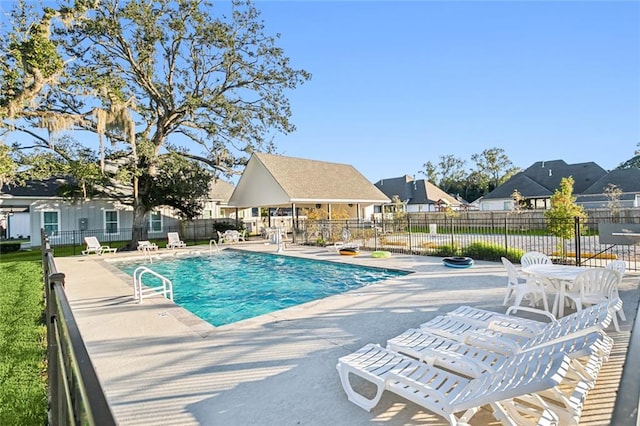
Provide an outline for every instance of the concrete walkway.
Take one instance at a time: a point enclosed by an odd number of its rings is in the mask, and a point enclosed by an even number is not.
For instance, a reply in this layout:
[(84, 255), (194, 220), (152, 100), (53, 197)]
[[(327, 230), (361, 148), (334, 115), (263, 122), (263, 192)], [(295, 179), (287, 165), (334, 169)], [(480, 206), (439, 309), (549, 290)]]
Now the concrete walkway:
[[(479, 261), (470, 269), (443, 268), (440, 258), (396, 254), (388, 259), (373, 259), (365, 252), (356, 257), (346, 257), (317, 248), (289, 246), (284, 254), (334, 261), (403, 269), (414, 273), (342, 294), (252, 319), (215, 328), (162, 298), (151, 298), (138, 305), (133, 299), (130, 279), (111, 264), (114, 259), (137, 256), (133, 253), (56, 259), (58, 270), (66, 274), (66, 289), (76, 319), (117, 421), (121, 425), (363, 425), (375, 423), (390, 425), (446, 425), (443, 419), (388, 392), (370, 413), (347, 401), (335, 368), (338, 358), (372, 342), (384, 345), (387, 339), (463, 304), (504, 312), (501, 304), (506, 285), (506, 273), (501, 263)], [(596, 388), (590, 393), (581, 424), (608, 424), (633, 317), (638, 305), (638, 276), (627, 276), (620, 289), (628, 321), (621, 324), (623, 332), (609, 334), (617, 340), (614, 353), (602, 372)], [(471, 420), (474, 425), (490, 424), (494, 420), (488, 410), (482, 410)], [(241, 244), (242, 249), (275, 252), (275, 246), (253, 243)], [(161, 255), (185, 255), (192, 252), (207, 252), (208, 248), (189, 248), (184, 250), (160, 251)]]

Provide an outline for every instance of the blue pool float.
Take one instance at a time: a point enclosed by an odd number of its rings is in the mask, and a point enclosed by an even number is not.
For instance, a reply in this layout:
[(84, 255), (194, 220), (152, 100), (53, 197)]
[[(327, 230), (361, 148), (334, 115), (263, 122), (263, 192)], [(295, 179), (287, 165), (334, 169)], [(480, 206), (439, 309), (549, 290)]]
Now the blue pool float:
[(447, 257), (443, 259), (443, 264), (448, 267), (457, 268), (470, 268), (473, 264), (473, 259), (469, 257)]

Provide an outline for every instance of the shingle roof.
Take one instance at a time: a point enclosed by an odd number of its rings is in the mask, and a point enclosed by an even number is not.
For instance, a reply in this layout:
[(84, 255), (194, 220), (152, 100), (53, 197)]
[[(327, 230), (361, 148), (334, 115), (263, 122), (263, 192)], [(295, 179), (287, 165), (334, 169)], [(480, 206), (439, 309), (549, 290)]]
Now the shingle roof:
[(451, 205), (457, 205), (462, 203), (454, 197), (450, 195), (431, 183), (423, 179), (415, 180), (411, 177), (406, 175), (401, 177), (385, 179), (376, 182), (375, 186), (383, 192), (387, 197), (391, 198), (396, 195), (404, 202), (408, 204), (434, 204), (441, 200), (445, 201)]
[(42, 180), (28, 180), (23, 186), (9, 185), (4, 185), (0, 190), (0, 196), (7, 195), (15, 197), (34, 197), (39, 198), (50, 197), (54, 197), (58, 196), (57, 192), (61, 185), (67, 183), (66, 179), (58, 177), (52, 177)]
[(615, 184), (623, 193), (640, 193), (640, 168), (630, 168), (628, 169), (617, 169), (613, 170), (595, 182), (582, 193), (585, 194), (603, 194), (606, 187), (610, 184)]
[(209, 198), (212, 200), (227, 202), (231, 196), (235, 188), (233, 184), (229, 182), (221, 180), (213, 180), (210, 185)]
[(327, 162), (261, 153), (254, 153), (255, 158), (262, 162), (282, 188), (292, 199), (304, 199), (367, 200), (386, 201), (387, 197), (374, 186), (360, 173), (351, 165)]
[(484, 197), (484, 199), (508, 199), (516, 188), (524, 196), (528, 198), (545, 198), (550, 196), (559, 188), (562, 178), (571, 176), (574, 180), (573, 194), (580, 194), (597, 181), (607, 174), (606, 170), (593, 162), (588, 162), (569, 165), (561, 160), (538, 161), (524, 171), (517, 174)]

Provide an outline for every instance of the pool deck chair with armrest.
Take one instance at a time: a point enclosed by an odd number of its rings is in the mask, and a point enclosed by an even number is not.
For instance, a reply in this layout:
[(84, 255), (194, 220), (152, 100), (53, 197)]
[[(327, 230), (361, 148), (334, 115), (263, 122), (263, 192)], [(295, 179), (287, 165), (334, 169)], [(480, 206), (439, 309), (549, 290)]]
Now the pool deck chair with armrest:
[(86, 249), (82, 251), (82, 254), (85, 255), (92, 253), (96, 253), (96, 254), (100, 255), (104, 253), (116, 253), (117, 249), (105, 245), (101, 245), (97, 237), (93, 236), (83, 237), (86, 245)]
[[(605, 303), (609, 301), (617, 300), (619, 304), (617, 312), (622, 311), (622, 303), (619, 298), (617, 288), (623, 276), (617, 270), (605, 268), (592, 268), (580, 273), (574, 281), (572, 290), (566, 292), (565, 296), (576, 304), (576, 310), (581, 311), (584, 305), (588, 306), (594, 304)], [(616, 313), (613, 317), (614, 326), (616, 331), (620, 331)]]
[(178, 248), (185, 248), (186, 244), (181, 240), (180, 239), (179, 234), (176, 232), (169, 232), (168, 231), (167, 236), (168, 241), (166, 247), (171, 249)]
[(547, 344), (606, 329), (611, 322), (615, 313), (620, 307), (619, 299), (599, 303), (546, 324), (537, 330), (520, 325), (523, 319), (511, 322), (507, 319), (490, 321), (485, 325), (465, 321), (464, 316), (442, 315), (438, 316), (420, 326), (423, 332), (433, 334), (506, 354), (511, 354), (542, 345)]
[[(622, 278), (626, 271), (626, 262), (623, 260), (614, 260), (606, 265), (605, 268), (612, 269), (618, 271), (621, 275)], [(622, 321), (626, 321), (626, 317), (622, 308), (618, 312), (619, 317)], [(619, 297), (617, 286), (616, 288), (616, 297)]]
[[(515, 354), (505, 354), (423, 332), (417, 329), (409, 329), (398, 336), (388, 340), (386, 348), (430, 364), (472, 377), (476, 377), (486, 371), (495, 371), (507, 362)], [(595, 381), (602, 365), (609, 357), (614, 340), (601, 331), (594, 331), (588, 334), (577, 336), (547, 345), (542, 344), (533, 348), (525, 348), (522, 352), (533, 350), (547, 346), (550, 352), (561, 352), (567, 354), (571, 361), (571, 376), (574, 381), (584, 381), (590, 389), (595, 385)]]
[[(337, 367), (343, 387), (350, 401), (368, 411), (376, 406), (386, 389), (446, 419), (451, 425), (466, 424), (483, 405), (490, 405), (495, 417), (504, 424), (514, 425), (531, 423), (533, 419), (524, 417), (534, 416), (533, 424), (557, 424), (559, 420), (556, 414), (548, 408), (549, 404), (536, 394), (554, 388), (561, 383), (569, 367), (569, 357), (560, 353), (549, 354), (542, 349), (516, 355), (495, 372), (486, 372), (475, 378), (468, 378), (405, 356), (372, 343), (353, 353), (340, 358)], [(378, 390), (371, 400), (356, 391), (350, 380), (351, 373), (375, 385)]]
[(517, 270), (513, 264), (506, 258), (502, 256), (501, 260), (507, 272), (507, 292), (502, 305), (506, 305), (510, 297), (513, 295), (515, 300), (513, 306), (518, 307), (520, 306), (524, 298), (529, 298), (531, 304), (535, 305), (540, 299), (545, 310), (549, 312), (549, 308), (544, 283), (532, 277), (523, 277), (519, 275)]

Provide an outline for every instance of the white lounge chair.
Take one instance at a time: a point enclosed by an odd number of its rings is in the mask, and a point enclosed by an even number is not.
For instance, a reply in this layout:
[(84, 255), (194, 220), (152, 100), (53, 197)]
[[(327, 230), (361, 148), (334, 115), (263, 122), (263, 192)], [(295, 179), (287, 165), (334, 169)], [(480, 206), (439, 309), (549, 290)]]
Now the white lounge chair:
[(157, 251), (158, 249), (158, 245), (147, 240), (141, 240), (143, 241), (138, 241), (138, 243), (137, 250), (145, 252), (146, 251)]
[(178, 248), (185, 248), (186, 244), (181, 240), (180, 239), (179, 234), (176, 232), (169, 232), (168, 231), (167, 236), (168, 241), (166, 247), (171, 249)]
[(86, 245), (86, 249), (82, 251), (82, 254), (85, 255), (92, 253), (100, 255), (104, 253), (114, 253), (118, 250), (105, 245), (101, 245), (97, 237), (93, 236), (83, 237)]
[[(410, 356), (428, 364), (438, 366), (471, 377), (476, 377), (486, 371), (495, 371), (511, 358), (514, 354), (505, 354), (427, 333), (417, 329), (409, 329), (400, 335), (388, 340), (387, 345), (388, 349)], [(577, 381), (582, 381), (588, 384), (589, 388), (593, 387), (602, 363), (608, 358), (613, 346), (613, 340), (602, 331), (596, 331), (583, 335), (576, 335), (565, 340), (556, 341), (548, 345), (543, 343), (535, 347), (526, 347), (520, 352), (524, 352), (547, 346), (551, 346), (548, 350), (552, 352), (561, 352), (567, 354), (572, 361), (572, 377)]]
[(620, 300), (616, 299), (594, 305), (546, 324), (537, 330), (530, 327), (520, 325), (522, 318), (516, 321), (502, 320), (493, 320), (484, 325), (480, 325), (476, 322), (466, 321), (464, 317), (441, 315), (419, 326), (423, 332), (437, 335), (487, 349), (493, 350), (505, 354), (511, 354), (542, 345), (546, 345), (595, 331), (604, 330), (609, 325), (619, 306)]
[[(368, 411), (377, 405), (384, 391), (388, 390), (443, 417), (452, 425), (468, 422), (482, 405), (490, 405), (496, 418), (506, 424), (525, 424), (524, 415), (536, 417), (533, 421), (558, 423), (559, 419), (548, 407), (548, 403), (535, 393), (554, 388), (562, 381), (569, 366), (569, 359), (562, 353), (549, 353), (542, 349), (516, 355), (495, 372), (486, 372), (475, 378), (467, 378), (413, 359), (374, 344), (370, 344), (353, 353), (340, 358), (337, 367), (343, 387), (349, 400)], [(355, 391), (350, 380), (351, 373), (374, 384), (377, 389), (375, 396), (370, 399)]]

